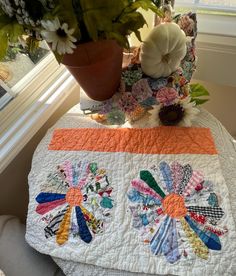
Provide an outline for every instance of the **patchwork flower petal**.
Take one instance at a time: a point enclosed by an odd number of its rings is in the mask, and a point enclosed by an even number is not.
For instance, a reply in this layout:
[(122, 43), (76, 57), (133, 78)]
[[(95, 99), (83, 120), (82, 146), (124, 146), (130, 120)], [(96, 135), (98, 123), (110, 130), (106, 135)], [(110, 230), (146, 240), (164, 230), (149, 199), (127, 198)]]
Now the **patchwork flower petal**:
[(221, 250), (221, 244), (219, 239), (218, 236), (213, 233), (206, 231), (205, 232), (200, 229), (195, 222), (194, 222), (187, 216), (186, 215), (185, 219), (189, 225), (200, 238), (209, 249), (214, 250)]
[(173, 187), (175, 192), (177, 192), (179, 189), (179, 187), (183, 178), (183, 167), (179, 163), (175, 161), (176, 162), (174, 162), (170, 165), (172, 174), (173, 182)]
[(197, 256), (203, 259), (208, 259), (209, 251), (209, 250), (207, 247), (201, 240), (197, 235), (190, 227), (189, 225), (183, 217), (180, 221), (181, 221), (182, 227), (185, 232), (185, 233), (194, 252)]
[(167, 240), (168, 236), (167, 234), (169, 229), (171, 226), (172, 219), (169, 217), (167, 215), (164, 221), (153, 237), (153, 238), (150, 243), (150, 248), (152, 252), (156, 255), (160, 254), (162, 251), (162, 247), (163, 243)]
[(61, 198), (63, 199), (60, 199), (53, 201), (42, 203), (37, 206), (36, 211), (39, 214), (43, 215), (53, 209), (57, 207), (66, 203), (66, 202), (65, 198)]
[(45, 193), (44, 192), (40, 193), (36, 198), (36, 201), (39, 203), (43, 203), (55, 201), (61, 199), (65, 199), (65, 194), (49, 193)]
[(67, 205), (67, 206), (56, 214), (50, 221), (48, 225), (44, 228), (45, 236), (47, 238), (51, 237), (57, 234), (58, 229), (59, 231), (60, 224), (63, 220), (64, 216), (66, 213), (69, 207), (69, 205)]
[(165, 197), (165, 195), (161, 188), (158, 185), (152, 175), (149, 171), (141, 171), (140, 173), (140, 177), (143, 181), (147, 183), (150, 188), (151, 188), (163, 198)]
[(79, 206), (77, 206), (75, 207), (76, 211), (76, 215), (79, 228), (79, 234), (82, 240), (87, 243), (91, 242), (92, 238), (92, 236), (85, 221), (84, 216)]
[(173, 182), (172, 178), (171, 171), (169, 164), (163, 161), (163, 162), (160, 163), (159, 166), (163, 179), (164, 182), (167, 188), (168, 192), (172, 192), (173, 188)]
[(171, 221), (171, 226), (170, 226), (167, 238), (163, 244), (162, 247), (162, 251), (166, 258), (169, 263), (174, 263), (180, 259), (181, 257), (181, 255), (178, 248), (178, 240), (176, 226), (176, 221), (177, 220), (173, 219)]
[(61, 245), (65, 243), (68, 239), (69, 235), (70, 223), (72, 207), (69, 207), (65, 214), (63, 219), (56, 234), (56, 240), (59, 245)]

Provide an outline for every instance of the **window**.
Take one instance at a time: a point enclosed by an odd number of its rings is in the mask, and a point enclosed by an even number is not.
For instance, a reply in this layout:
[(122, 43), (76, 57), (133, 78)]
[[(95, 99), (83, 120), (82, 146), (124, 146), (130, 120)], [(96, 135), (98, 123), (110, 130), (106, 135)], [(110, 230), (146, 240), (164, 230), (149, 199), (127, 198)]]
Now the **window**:
[[(4, 85), (1, 80), (2, 88), (0, 91), (0, 107), (1, 109), (1, 99), (3, 108), (0, 111), (0, 174), (40, 128), (68, 97), (75, 91), (79, 91), (79, 88), (76, 82), (65, 67), (58, 64), (52, 52), (47, 52), (43, 51), (45, 55), (42, 55), (34, 65), (26, 70), (24, 72), (16, 81), (12, 83), (8, 82), (8, 88), (6, 85), (6, 79)], [(20, 73), (23, 71), (24, 63), (20, 63)], [(14, 72), (14, 65), (13, 67), (13, 74)]]
[[(25, 48), (20, 44), (13, 45), (9, 47), (6, 57), (0, 62), (0, 81), (4, 83), (0, 83), (0, 87), (6, 91), (0, 94), (0, 110), (4, 108), (9, 102), (21, 92), (17, 87), (19, 87), (19, 84), (22, 83), (26, 86), (29, 81), (31, 81), (34, 74), (37, 70), (37, 67), (50, 52), (46, 43), (42, 42), (39, 47), (32, 54)], [(8, 87), (8, 89), (4, 88), (4, 84)]]
[(176, 7), (187, 7), (199, 12), (206, 13), (219, 14), (236, 15), (236, 0), (188, 0), (185, 0), (181, 1), (176, 1)]
[(236, 0), (175, 0), (175, 10), (178, 12), (182, 12), (191, 10), (197, 12), (198, 16), (198, 31), (200, 34), (215, 35), (223, 37), (236, 37)]

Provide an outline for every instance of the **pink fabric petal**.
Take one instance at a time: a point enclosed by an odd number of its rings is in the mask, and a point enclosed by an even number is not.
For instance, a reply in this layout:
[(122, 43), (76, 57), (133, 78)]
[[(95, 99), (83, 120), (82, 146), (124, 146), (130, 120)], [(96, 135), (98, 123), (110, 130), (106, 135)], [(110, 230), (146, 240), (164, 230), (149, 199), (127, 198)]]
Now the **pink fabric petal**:
[(179, 190), (178, 189), (180, 185), (183, 178), (183, 167), (176, 161), (174, 161), (171, 165), (171, 170), (173, 182), (173, 187), (175, 192)]
[(195, 189), (204, 179), (204, 177), (202, 173), (197, 171), (193, 171), (192, 175), (188, 183), (185, 188), (183, 195), (185, 196), (189, 196), (193, 194), (193, 193), (197, 191)]
[(66, 204), (66, 199), (58, 199), (60, 200), (56, 200), (51, 202), (42, 203), (37, 206), (36, 211), (38, 214), (43, 215), (53, 209), (60, 205), (64, 204), (65, 202)]
[(63, 165), (66, 175), (66, 179), (69, 183), (71, 187), (73, 184), (73, 178), (72, 169), (72, 165), (70, 161), (65, 161)]
[(135, 179), (131, 181), (131, 185), (138, 190), (138, 191), (147, 195), (149, 195), (160, 200), (162, 200), (162, 197), (153, 190), (143, 181), (139, 179)]

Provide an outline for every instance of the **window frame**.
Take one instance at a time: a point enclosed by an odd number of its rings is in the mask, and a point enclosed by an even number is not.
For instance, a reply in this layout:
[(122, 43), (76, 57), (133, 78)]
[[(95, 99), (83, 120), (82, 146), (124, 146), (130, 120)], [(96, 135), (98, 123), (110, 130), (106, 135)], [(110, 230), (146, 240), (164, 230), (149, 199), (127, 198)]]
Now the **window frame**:
[(4, 170), (16, 156), (30, 140), (57, 109), (71, 94), (75, 89), (79, 92), (79, 88), (78, 84), (73, 77), (65, 67), (64, 65), (58, 65), (52, 53), (51, 53), (43, 59), (29, 74), (13, 87), (13, 91), (17, 93), (20, 92), (4, 109), (0, 111), (0, 172), (1, 174)]
[[(197, 13), (198, 25), (198, 33), (203, 34), (214, 35), (228, 37), (236, 37), (236, 7), (231, 10), (227, 8), (217, 8), (211, 7), (213, 8), (208, 8), (203, 5), (190, 4), (186, 3), (183, 1), (176, 1), (175, 7), (177, 11), (181, 8), (185, 8), (192, 11)], [(221, 11), (226, 13), (224, 14), (216, 14), (196, 12), (199, 7), (203, 7), (207, 10), (212, 11)], [(234, 15), (231, 14), (234, 13)]]

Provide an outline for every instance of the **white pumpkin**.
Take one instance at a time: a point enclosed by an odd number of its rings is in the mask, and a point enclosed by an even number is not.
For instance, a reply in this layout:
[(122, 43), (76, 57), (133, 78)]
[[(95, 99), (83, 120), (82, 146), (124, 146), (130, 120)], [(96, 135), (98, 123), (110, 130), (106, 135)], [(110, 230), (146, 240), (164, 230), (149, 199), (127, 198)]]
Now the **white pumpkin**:
[(149, 76), (155, 78), (164, 77), (168, 76), (178, 68), (182, 59), (186, 56), (186, 36), (184, 32), (180, 28), (177, 24), (173, 23), (163, 23), (153, 28), (149, 35), (143, 43), (141, 49), (140, 60), (141, 58), (141, 66), (144, 73)]

